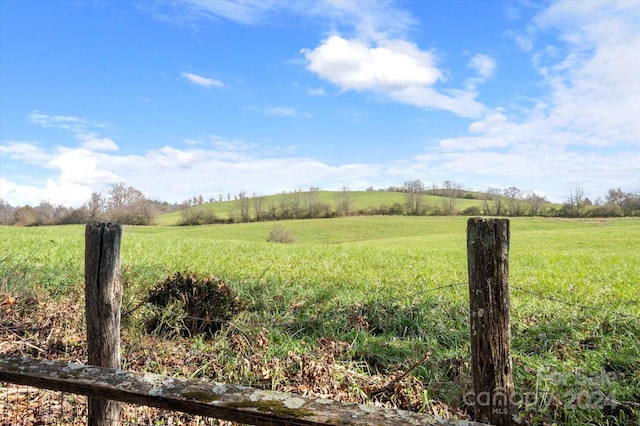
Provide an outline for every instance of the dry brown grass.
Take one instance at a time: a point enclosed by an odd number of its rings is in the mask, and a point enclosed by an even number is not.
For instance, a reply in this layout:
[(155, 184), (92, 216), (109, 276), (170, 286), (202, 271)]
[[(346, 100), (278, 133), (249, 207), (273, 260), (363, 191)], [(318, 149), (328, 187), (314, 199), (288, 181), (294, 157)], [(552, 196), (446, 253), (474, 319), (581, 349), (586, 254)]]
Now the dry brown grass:
[[(217, 334), (215, 343), (198, 348), (193, 339), (178, 337), (167, 339), (124, 328), (122, 332), (123, 368), (128, 370), (228, 382), (349, 402), (369, 402), (390, 407), (431, 412), (442, 415), (464, 417), (464, 413), (456, 412), (447, 406), (431, 402), (425, 405), (425, 387), (418, 379), (401, 371), (389, 376), (365, 373), (355, 364), (339, 360), (351, 349), (349, 343), (325, 338), (317, 339), (317, 350), (303, 353), (290, 351), (285, 357), (269, 357), (270, 337), (267, 330), (256, 325), (255, 329), (242, 331), (232, 327)], [(84, 302), (81, 294), (73, 294), (56, 301), (39, 295), (15, 296), (0, 293), (0, 354), (62, 360), (70, 362), (87, 363), (84, 321)], [(34, 424), (76, 425), (86, 423), (86, 401), (84, 397), (0, 383), (0, 419), (14, 419), (1, 424)], [(124, 404), (123, 424), (178, 424), (182, 425), (227, 424), (231, 423), (149, 408)], [(234, 362), (229, 363), (229, 351), (234, 355)]]

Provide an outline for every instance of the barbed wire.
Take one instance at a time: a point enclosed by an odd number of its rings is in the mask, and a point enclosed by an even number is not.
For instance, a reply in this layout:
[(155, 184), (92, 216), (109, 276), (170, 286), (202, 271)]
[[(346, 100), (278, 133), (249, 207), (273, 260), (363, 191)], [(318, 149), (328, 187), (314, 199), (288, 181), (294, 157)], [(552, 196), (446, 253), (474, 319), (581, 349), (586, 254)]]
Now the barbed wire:
[[(640, 316), (628, 313), (612, 310), (603, 309), (602, 306), (592, 306), (564, 300), (553, 295), (548, 295), (538, 292), (526, 289), (520, 286), (514, 285), (509, 285), (510, 289), (556, 303), (568, 306), (576, 307), (585, 310), (602, 312), (621, 317), (628, 318), (640, 321)], [(402, 296), (391, 299), (396, 302), (412, 300), (421, 295), (456, 287), (466, 286), (468, 283), (454, 283), (421, 290)], [(223, 324), (231, 321), (213, 318), (203, 318), (191, 316), (184, 316), (185, 319), (200, 321), (206, 323), (218, 323)], [(291, 321), (271, 323), (277, 325), (285, 325), (291, 323)], [(640, 302), (637, 301), (629, 301), (630, 304), (638, 305)], [(145, 303), (143, 302), (134, 309), (135, 310)], [(127, 314), (132, 313), (131, 309)]]
[[(510, 285), (510, 288), (518, 291), (550, 301), (556, 303), (562, 304), (568, 306), (578, 307), (585, 310), (589, 310), (603, 312), (623, 317), (635, 319), (640, 321), (640, 317), (632, 314), (622, 312), (603, 309), (601, 306), (591, 306), (563, 300), (555, 296), (551, 296), (540, 293), (523, 288), (519, 286)], [(637, 302), (632, 302), (630, 303), (637, 304)]]

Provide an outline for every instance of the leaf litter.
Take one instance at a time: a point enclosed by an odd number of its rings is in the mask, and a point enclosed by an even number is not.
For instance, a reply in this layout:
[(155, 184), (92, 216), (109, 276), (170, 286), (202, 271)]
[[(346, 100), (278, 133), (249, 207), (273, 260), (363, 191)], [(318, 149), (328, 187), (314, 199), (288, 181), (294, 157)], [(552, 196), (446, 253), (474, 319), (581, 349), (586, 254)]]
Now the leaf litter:
[[(121, 342), (124, 369), (220, 382), (225, 382), (346, 402), (371, 403), (380, 406), (426, 412), (450, 418), (469, 418), (462, 410), (428, 398), (428, 390), (420, 380), (404, 371), (397, 371), (392, 374), (371, 373), (363, 362), (348, 359), (352, 344), (327, 337), (318, 338), (312, 350), (288, 351), (284, 357), (270, 355), (271, 337), (267, 329), (258, 325), (249, 330), (231, 326), (222, 329), (211, 339), (177, 336), (170, 338), (143, 332), (122, 325)], [(54, 300), (36, 293), (29, 295), (13, 295), (0, 292), (0, 354), (56, 360), (87, 364), (86, 330), (84, 326), (84, 297), (79, 291)], [(12, 424), (18, 418), (22, 424), (42, 425), (46, 424), (67, 425), (86, 424), (86, 397), (0, 383), (0, 420), (0, 426)], [(123, 403), (122, 424), (202, 425), (206, 424), (231, 425), (236, 423)]]

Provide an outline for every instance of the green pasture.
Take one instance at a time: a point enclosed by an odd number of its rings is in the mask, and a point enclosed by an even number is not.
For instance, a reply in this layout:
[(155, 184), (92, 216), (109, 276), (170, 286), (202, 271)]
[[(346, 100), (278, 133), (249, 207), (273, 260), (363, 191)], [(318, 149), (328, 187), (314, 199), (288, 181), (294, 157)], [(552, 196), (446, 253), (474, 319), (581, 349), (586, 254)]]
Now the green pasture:
[[(121, 252), (123, 275), (126, 281), (125, 308), (136, 305), (153, 284), (171, 274), (185, 270), (215, 275), (229, 284), (248, 302), (247, 322), (268, 328), (272, 341), (267, 356), (282, 356), (289, 351), (310, 351), (319, 337), (329, 337), (353, 344), (347, 361), (361, 363), (369, 371), (386, 373), (411, 366), (427, 350), (433, 355), (412, 373), (433, 387), (433, 396), (459, 407), (470, 382), (467, 269), (466, 264), (466, 217), (352, 217), (344, 218), (185, 227), (124, 227)], [(564, 407), (561, 420), (572, 424), (627, 424), (640, 418), (635, 404), (640, 403), (640, 219), (575, 220), (539, 218), (515, 218), (511, 220), (510, 271), (514, 379), (518, 390), (535, 391), (537, 399), (524, 409), (534, 421), (558, 421), (557, 414), (546, 403), (552, 395), (567, 401), (580, 392), (629, 405), (594, 406)], [(31, 228), (0, 227), (0, 289), (16, 293), (40, 290), (59, 298), (83, 285), (84, 225)], [(287, 227), (298, 239), (298, 244), (266, 243), (273, 226)], [(356, 329), (347, 321), (355, 315), (366, 315), (371, 325), (370, 331)]]

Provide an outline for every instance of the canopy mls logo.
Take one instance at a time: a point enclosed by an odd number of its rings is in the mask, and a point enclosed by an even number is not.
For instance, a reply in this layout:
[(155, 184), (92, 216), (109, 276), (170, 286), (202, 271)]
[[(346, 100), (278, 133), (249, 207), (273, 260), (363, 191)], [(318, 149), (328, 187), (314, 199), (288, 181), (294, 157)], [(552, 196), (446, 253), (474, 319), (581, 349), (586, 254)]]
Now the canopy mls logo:
[[(463, 403), (468, 406), (492, 407), (492, 414), (507, 414), (509, 406), (514, 406), (527, 411), (536, 410), (540, 412), (558, 408), (583, 410), (590, 409), (601, 410), (607, 408), (612, 409), (619, 405), (613, 383), (622, 378), (615, 372), (602, 371), (586, 374), (579, 372), (574, 375), (569, 375), (561, 373), (538, 374), (534, 391), (521, 392), (515, 391), (509, 392), (506, 388), (499, 387), (493, 390), (476, 393), (471, 390), (463, 395)], [(564, 391), (553, 390), (553, 387), (564, 387)]]

